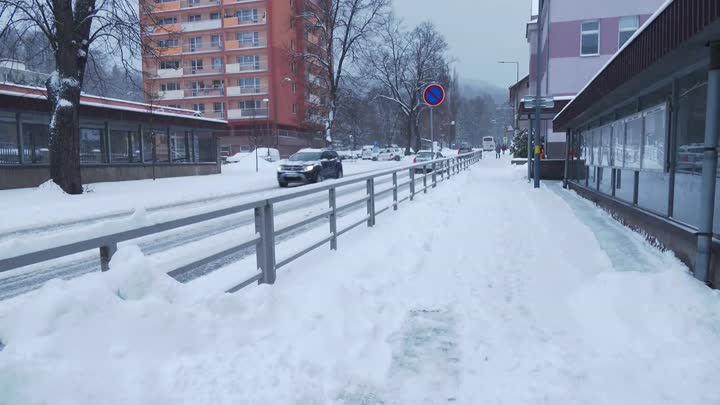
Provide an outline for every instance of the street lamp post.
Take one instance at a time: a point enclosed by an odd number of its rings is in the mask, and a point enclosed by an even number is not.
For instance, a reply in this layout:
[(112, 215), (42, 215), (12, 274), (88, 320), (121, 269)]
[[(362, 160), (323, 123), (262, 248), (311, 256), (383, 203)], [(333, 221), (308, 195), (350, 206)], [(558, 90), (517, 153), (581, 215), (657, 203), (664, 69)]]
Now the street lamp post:
[[(266, 130), (267, 134), (265, 135), (269, 134), (270, 122), (270, 103), (269, 105), (270, 100), (268, 98), (262, 99), (264, 100), (262, 101), (266, 103), (267, 114), (266, 123)], [(258, 145), (256, 145), (256, 154), (255, 152), (256, 158), (256, 172), (258, 172)], [(269, 148), (268, 150), (268, 155), (269, 153)]]

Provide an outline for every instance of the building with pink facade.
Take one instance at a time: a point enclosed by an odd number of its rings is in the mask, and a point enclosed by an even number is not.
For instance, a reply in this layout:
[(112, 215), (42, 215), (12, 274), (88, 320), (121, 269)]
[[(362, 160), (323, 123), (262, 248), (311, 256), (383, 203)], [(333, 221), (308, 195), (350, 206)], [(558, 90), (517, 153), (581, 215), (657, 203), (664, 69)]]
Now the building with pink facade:
[[(601, 2), (588, 0), (538, 0), (542, 26), (542, 42), (540, 79), (541, 83), (541, 96), (553, 96), (556, 100), (557, 108), (544, 117), (541, 126), (541, 135), (545, 142), (545, 154), (548, 159), (560, 159), (564, 157), (565, 149), (565, 133), (553, 133), (551, 120), (553, 115), (579, 92), (662, 4), (665, 0), (606, 0)], [(526, 37), (530, 48), (530, 81), (529, 94), (535, 95), (538, 76), (536, 67), (537, 55), (537, 17), (535, 14), (527, 25)], [(520, 118), (527, 120), (527, 114)], [(523, 106), (518, 110), (523, 111)]]

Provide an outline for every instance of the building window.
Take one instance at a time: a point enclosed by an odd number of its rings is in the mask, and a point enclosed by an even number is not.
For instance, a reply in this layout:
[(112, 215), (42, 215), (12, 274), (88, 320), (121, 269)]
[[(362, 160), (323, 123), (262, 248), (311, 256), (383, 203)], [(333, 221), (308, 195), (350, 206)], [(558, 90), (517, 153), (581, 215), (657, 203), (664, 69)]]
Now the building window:
[(239, 108), (242, 109), (260, 109), (261, 107), (261, 101), (259, 100), (245, 100), (239, 102)]
[(188, 6), (192, 7), (193, 6), (200, 4), (200, 1), (202, 0), (188, 0)]
[(212, 66), (214, 70), (221, 70), (223, 66), (223, 59), (220, 57), (213, 57), (212, 60)]
[(255, 47), (259, 46), (259, 32), (240, 32), (236, 34), (236, 38), (241, 45), (251, 46)]
[(103, 129), (80, 128), (80, 159), (81, 163), (104, 163), (104, 157), (102, 144), (103, 136)]
[(167, 18), (159, 19), (157, 23), (159, 26), (167, 25), (177, 24), (177, 18), (175, 17), (169, 17), (171, 18)]
[(197, 22), (201, 21), (201, 15), (191, 15), (188, 17), (188, 21), (191, 22)]
[(179, 66), (179, 61), (162, 61), (160, 64), (160, 69), (178, 69), (180, 65)]
[(224, 81), (222, 80), (217, 79), (212, 81), (212, 87), (216, 89), (220, 89), (224, 88)]
[(17, 127), (14, 121), (0, 122), (0, 164), (8, 164), (19, 163), (19, 150), (17, 134)]
[(205, 111), (205, 104), (199, 103), (201, 104), (193, 104), (193, 110), (200, 113), (204, 113)]
[(223, 112), (225, 108), (224, 107), (224, 103), (222, 102), (216, 102), (214, 103), (213, 104), (213, 111), (217, 113)]
[(216, 34), (211, 36), (211, 46), (215, 48), (219, 48), (221, 45), (221, 36)]
[(203, 60), (201, 59), (197, 59), (195, 60), (191, 60), (191, 65), (192, 73), (196, 73), (198, 71), (203, 70), (204, 66), (203, 65)]
[(168, 83), (162, 83), (161, 86), (161, 91), (165, 92), (166, 91), (171, 91), (180, 90), (180, 84), (176, 82), (172, 82)]
[(296, 64), (297, 63), (293, 62), (291, 64), (291, 72), (295, 73), (296, 71)]
[(241, 23), (258, 23), (258, 9), (246, 9), (237, 11), (236, 15)]
[(293, 114), (297, 113), (297, 107), (295, 103), (293, 103), (292, 106), (292, 112)]
[(639, 28), (639, 16), (620, 17), (619, 24), (619, 47), (622, 47)]
[(220, 13), (218, 12), (214, 12), (210, 14), (210, 20), (219, 20), (220, 18)]
[(290, 47), (293, 51), (295, 48), (295, 41), (292, 39), (291, 39), (290, 43)]
[(297, 91), (297, 86), (295, 82), (293, 82), (292, 85), (292, 92), (294, 95)]
[(192, 37), (194, 38), (190, 38), (190, 45), (191, 49), (190, 50), (191, 52), (195, 52), (197, 50), (202, 48), (202, 37)]
[(590, 56), (599, 55), (600, 37), (600, 30), (599, 21), (589, 21), (587, 22), (583, 22), (581, 26), (581, 56)]
[(172, 108), (179, 108), (177, 109), (183, 108), (179, 105), (175, 104), (168, 104), (167, 107)]
[(158, 45), (160, 48), (164, 48), (177, 47), (178, 45), (178, 40), (176, 39), (170, 39), (166, 40), (162, 40), (158, 41)]
[(257, 55), (249, 55), (245, 56), (242, 56), (238, 57), (238, 63), (243, 66), (250, 66), (254, 68), (255, 70), (259, 70), (260, 68), (260, 57)]
[(49, 128), (48, 124), (22, 123), (22, 146), (23, 161), (27, 163), (49, 163)]
[[(254, 90), (255, 94), (260, 92), (260, 82), (261, 82), (260, 78), (241, 78), (243, 79), (239, 79), (239, 86), (243, 89)], [(246, 93), (248, 92), (243, 92)]]

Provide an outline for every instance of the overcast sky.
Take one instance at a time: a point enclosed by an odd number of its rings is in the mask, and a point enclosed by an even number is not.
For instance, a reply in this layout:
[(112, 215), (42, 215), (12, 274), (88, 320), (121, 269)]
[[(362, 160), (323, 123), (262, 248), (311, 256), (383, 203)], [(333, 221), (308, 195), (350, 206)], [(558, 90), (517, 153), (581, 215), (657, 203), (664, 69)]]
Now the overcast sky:
[(431, 20), (445, 37), (450, 47), (450, 55), (457, 59), (456, 66), (462, 78), (488, 82), (505, 88), (515, 82), (515, 65), (503, 65), (495, 63), (500, 60), (520, 61), (520, 78), (527, 74), (529, 61), (528, 46), (525, 36), (526, 23), (530, 18), (531, 0), (445, 0), (441, 2), (437, 0), (394, 0), (396, 15), (406, 21), (409, 27), (425, 20)]

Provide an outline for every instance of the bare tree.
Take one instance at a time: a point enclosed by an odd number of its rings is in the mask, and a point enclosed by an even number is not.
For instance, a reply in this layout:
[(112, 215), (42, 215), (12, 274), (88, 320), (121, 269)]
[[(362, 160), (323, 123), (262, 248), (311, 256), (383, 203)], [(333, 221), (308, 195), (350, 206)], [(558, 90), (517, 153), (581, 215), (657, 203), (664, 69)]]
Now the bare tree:
[[(133, 61), (138, 60), (141, 53), (149, 49), (142, 41), (140, 14), (135, 0), (0, 0), (0, 21), (6, 21), (22, 38), (24, 33), (40, 31), (48, 42), (54, 58), (54, 68), (46, 82), (47, 94), (51, 112), (49, 127), (50, 173), (51, 179), (67, 193), (74, 194), (81, 193), (79, 117), (80, 99), (91, 50), (102, 49), (118, 58), (128, 70), (134, 69)], [(141, 0), (138, 5), (140, 9), (149, 11), (149, 4)], [(0, 32), (0, 40), (5, 35), (6, 29)], [(146, 24), (149, 17), (143, 16)]]
[(361, 48), (369, 41), (372, 34), (377, 30), (389, 8), (390, 0), (319, 0), (317, 1), (306, 1), (304, 9), (297, 20), (302, 22), (306, 40), (304, 45), (296, 56), (307, 62), (309, 70), (317, 72), (325, 92), (324, 96), (326, 105), (325, 140), (330, 145), (337, 110), (341, 103), (340, 92), (348, 67), (348, 62), (355, 58)]
[(386, 100), (399, 106), (406, 118), (408, 143), (408, 152), (414, 141), (416, 150), (421, 149), (421, 138), (417, 135), (420, 111), (425, 107), (421, 93), (426, 86), (439, 80), (441, 73), (448, 67), (445, 55), (448, 46), (443, 37), (430, 22), (423, 23), (410, 32), (406, 32), (400, 22), (391, 18), (384, 26), (384, 29), (377, 42), (370, 48), (366, 57), (368, 64), (369, 76), (383, 85), (384, 91), (377, 94), (377, 98)]

